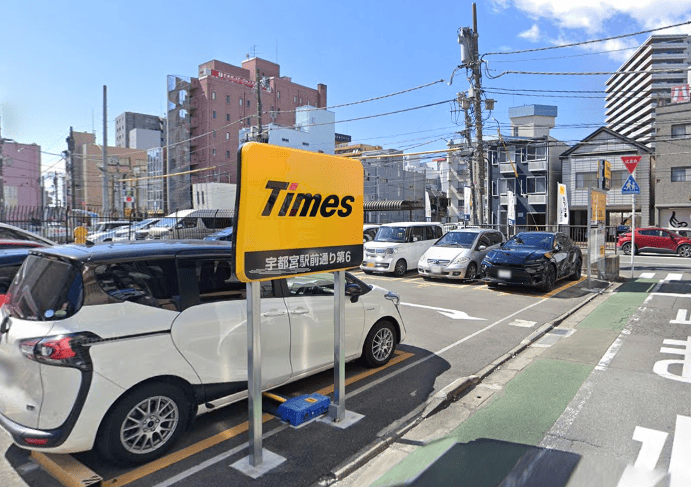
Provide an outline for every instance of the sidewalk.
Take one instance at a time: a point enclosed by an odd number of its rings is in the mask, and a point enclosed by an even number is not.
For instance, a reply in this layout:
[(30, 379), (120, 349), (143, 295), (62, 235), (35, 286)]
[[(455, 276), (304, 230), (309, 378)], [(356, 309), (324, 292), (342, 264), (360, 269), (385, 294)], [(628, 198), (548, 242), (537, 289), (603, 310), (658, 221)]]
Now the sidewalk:
[(609, 363), (618, 346), (618, 338), (629, 320), (643, 303), (654, 286), (654, 281), (640, 279), (621, 283), (614, 283), (550, 330), (543, 330), (539, 337), (514, 356), (493, 367), (487, 374), (461, 379), (454, 384), (448, 399), (444, 390), (432, 400), (420, 418), (372, 447), (333, 471), (337, 487), (364, 486), (380, 487), (398, 485), (457, 485), (462, 477), (464, 485), (497, 485), (506, 478), (533, 476), (531, 482), (524, 479), (511, 485), (616, 485), (628, 465), (609, 459), (588, 458), (572, 453), (544, 448), (543, 440), (551, 435), (559, 435), (555, 428), (563, 413), (570, 414), (567, 408), (596, 367)]

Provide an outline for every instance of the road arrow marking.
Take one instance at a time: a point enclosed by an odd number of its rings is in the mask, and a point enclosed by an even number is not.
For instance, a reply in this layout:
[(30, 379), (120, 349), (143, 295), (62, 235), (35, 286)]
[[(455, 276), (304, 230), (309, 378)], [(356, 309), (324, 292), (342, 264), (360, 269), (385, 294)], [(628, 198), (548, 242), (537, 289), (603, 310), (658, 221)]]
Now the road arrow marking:
[(402, 302), (401, 301), (400, 305), (430, 309), (439, 312), (439, 313), (452, 319), (461, 320), (459, 319), (472, 320), (480, 320), (485, 321), (486, 319), (481, 318), (471, 317), (466, 313), (461, 311), (441, 308)]

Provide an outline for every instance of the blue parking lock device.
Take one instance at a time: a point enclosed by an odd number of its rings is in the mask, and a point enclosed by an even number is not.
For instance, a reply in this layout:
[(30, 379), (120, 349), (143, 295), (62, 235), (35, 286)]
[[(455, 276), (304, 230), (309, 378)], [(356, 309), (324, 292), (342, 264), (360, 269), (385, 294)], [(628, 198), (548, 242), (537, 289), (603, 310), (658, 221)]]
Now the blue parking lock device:
[(288, 422), (293, 426), (298, 426), (327, 412), (330, 404), (330, 398), (316, 393), (304, 395), (293, 398), (286, 399), (271, 393), (264, 393), (265, 396), (278, 401), (281, 403), (278, 407), (275, 415), (282, 420)]

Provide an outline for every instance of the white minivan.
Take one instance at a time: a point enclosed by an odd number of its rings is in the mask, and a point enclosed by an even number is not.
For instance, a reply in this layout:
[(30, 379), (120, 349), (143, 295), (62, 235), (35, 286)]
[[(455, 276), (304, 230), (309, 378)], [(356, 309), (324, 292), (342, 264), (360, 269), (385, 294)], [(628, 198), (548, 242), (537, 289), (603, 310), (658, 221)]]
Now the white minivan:
[(373, 241), (365, 242), (363, 261), (360, 267), (366, 273), (393, 273), (397, 276), (403, 276), (408, 269), (416, 269), (418, 261), (423, 254), (444, 234), (443, 226), (439, 223), (427, 222), (400, 222), (384, 224), (380, 227)]

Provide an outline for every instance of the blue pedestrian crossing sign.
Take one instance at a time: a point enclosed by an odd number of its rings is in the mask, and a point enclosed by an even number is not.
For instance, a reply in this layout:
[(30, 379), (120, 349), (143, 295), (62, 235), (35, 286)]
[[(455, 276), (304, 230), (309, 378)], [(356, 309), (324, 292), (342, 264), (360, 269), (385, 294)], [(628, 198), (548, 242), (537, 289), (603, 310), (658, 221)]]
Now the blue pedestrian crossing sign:
[(622, 194), (625, 195), (633, 194), (636, 195), (640, 194), (640, 188), (634, 179), (633, 175), (629, 175), (628, 179), (625, 182), (622, 188)]

